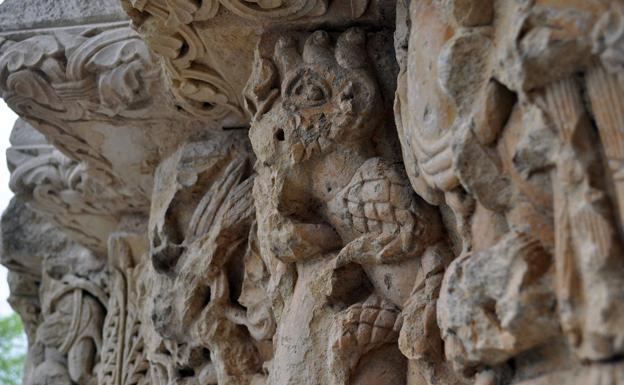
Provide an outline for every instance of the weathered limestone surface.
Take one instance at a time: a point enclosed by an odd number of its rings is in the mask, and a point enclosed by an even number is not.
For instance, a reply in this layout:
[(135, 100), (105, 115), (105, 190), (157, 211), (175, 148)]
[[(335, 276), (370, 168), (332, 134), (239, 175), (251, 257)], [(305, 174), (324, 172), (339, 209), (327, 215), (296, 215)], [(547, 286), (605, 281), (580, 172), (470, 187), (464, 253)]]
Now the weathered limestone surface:
[(9, 268), (10, 302), (23, 319), (28, 334), (29, 352), (23, 380), (25, 385), (624, 385), (624, 0), (30, 0), (6, 1), (0, 8), (0, 95), (18, 114), (7, 155), (15, 198), (1, 219), (1, 263)]
[(117, 0), (84, 1), (78, 0), (62, 0), (62, 2), (45, 0), (5, 0), (0, 9), (0, 25), (2, 25), (2, 31), (17, 31), (38, 28), (52, 28), (60, 26), (69, 26), (87, 23), (121, 21), (128, 18)]

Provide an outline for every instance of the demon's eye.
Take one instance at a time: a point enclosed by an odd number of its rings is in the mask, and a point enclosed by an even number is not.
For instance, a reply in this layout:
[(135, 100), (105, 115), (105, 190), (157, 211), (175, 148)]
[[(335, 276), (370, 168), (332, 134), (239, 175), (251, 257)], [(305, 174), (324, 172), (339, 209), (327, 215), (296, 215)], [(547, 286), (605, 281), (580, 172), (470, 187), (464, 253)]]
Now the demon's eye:
[(304, 70), (291, 78), (285, 85), (284, 92), (289, 103), (299, 107), (318, 107), (328, 102), (331, 98), (331, 91), (322, 78), (317, 74), (309, 70)]

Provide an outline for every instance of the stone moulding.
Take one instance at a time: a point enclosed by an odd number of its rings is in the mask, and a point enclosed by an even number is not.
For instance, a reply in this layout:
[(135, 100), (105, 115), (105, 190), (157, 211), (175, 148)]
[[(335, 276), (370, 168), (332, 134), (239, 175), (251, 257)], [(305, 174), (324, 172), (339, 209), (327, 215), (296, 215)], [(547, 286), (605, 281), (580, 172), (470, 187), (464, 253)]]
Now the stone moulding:
[(301, 0), (273, 1), (255, 0), (251, 1), (231, 0), (212, 0), (196, 2), (187, 0), (171, 1), (129, 0), (125, 3), (142, 13), (161, 6), (168, 14), (168, 25), (189, 24), (194, 21), (204, 21), (214, 18), (219, 11), (220, 5), (239, 16), (251, 19), (281, 19), (298, 18), (308, 16), (318, 16), (324, 14), (327, 10), (327, 0)]

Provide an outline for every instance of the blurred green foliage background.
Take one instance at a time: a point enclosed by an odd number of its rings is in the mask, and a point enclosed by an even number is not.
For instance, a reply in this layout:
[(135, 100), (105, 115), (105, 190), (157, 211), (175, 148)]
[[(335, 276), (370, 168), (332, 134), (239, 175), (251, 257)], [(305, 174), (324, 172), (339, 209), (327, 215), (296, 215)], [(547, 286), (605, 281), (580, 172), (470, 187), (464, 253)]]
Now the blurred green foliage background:
[(0, 317), (0, 384), (7, 385), (20, 385), (22, 381), (22, 372), (27, 350), (27, 342), (22, 323), (20, 317), (15, 313), (4, 317)]

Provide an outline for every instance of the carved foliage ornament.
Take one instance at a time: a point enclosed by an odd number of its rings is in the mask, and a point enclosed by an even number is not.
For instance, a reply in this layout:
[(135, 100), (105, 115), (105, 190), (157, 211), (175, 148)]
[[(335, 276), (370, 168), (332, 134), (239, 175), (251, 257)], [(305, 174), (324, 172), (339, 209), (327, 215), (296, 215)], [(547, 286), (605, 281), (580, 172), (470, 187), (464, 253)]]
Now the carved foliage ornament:
[(108, 310), (103, 329), (102, 361), (98, 376), (98, 385), (149, 385), (149, 364), (145, 347), (144, 335), (141, 331), (142, 320), (141, 315), (141, 308), (139, 302), (142, 297), (141, 284), (141, 274), (144, 270), (137, 260), (142, 256), (133, 255), (132, 240), (141, 239), (139, 234), (119, 232), (111, 235), (109, 245), (109, 267), (112, 272), (111, 277), (111, 293), (108, 305)]
[[(221, 7), (243, 18), (261, 23), (282, 23), (323, 16), (327, 13), (331, 3), (327, 0), (121, 0), (125, 7), (137, 26), (155, 19), (158, 30), (154, 36), (152, 31), (146, 31), (146, 39), (154, 50), (165, 58), (165, 67), (172, 83), (172, 90), (181, 108), (197, 116), (232, 125), (246, 124), (248, 120), (240, 95), (232, 84), (232, 69), (223, 67), (214, 57), (216, 53), (211, 51), (202, 40), (206, 38), (204, 32), (205, 27), (197, 24), (216, 17)], [(361, 17), (368, 8), (369, 0), (350, 1), (350, 16), (356, 18)], [(236, 38), (250, 40), (250, 35), (242, 34)], [(244, 66), (235, 70), (242, 71), (248, 68)]]
[(0, 40), (0, 89), (2, 97), (16, 112), (34, 125), (49, 138), (57, 147), (70, 156), (86, 160), (91, 168), (105, 181), (113, 182), (115, 178), (112, 173), (110, 163), (94, 148), (78, 135), (68, 130), (67, 123), (96, 120), (108, 120), (114, 117), (130, 119), (143, 118), (150, 98), (151, 84), (159, 79), (159, 71), (142, 40), (128, 28), (115, 28), (103, 31), (88, 30), (80, 34), (71, 34), (61, 31), (50, 35), (37, 36), (20, 41)]
[(143, 203), (140, 198), (124, 195), (89, 174), (85, 163), (70, 159), (52, 146), (33, 128), (19, 119), (15, 127), (12, 138), (12, 146), (7, 151), (7, 159), (11, 173), (9, 187), (21, 199), (29, 204), (32, 208), (49, 217), (76, 241), (101, 255), (105, 255), (109, 233), (114, 230), (118, 223), (118, 216), (125, 212), (133, 212), (140, 211)]
[(195, 2), (175, 0), (169, 1), (137, 1), (123, 0), (123, 4), (137, 25), (141, 25), (147, 19), (155, 21), (158, 29), (156, 36), (146, 36), (146, 40), (154, 51), (163, 57), (166, 70), (171, 82), (171, 89), (177, 100), (179, 107), (194, 115), (214, 122), (225, 121), (235, 125), (242, 125), (246, 119), (239, 98), (209, 54), (200, 36), (200, 32), (193, 23), (198, 16), (202, 21), (208, 1), (199, 6)]

